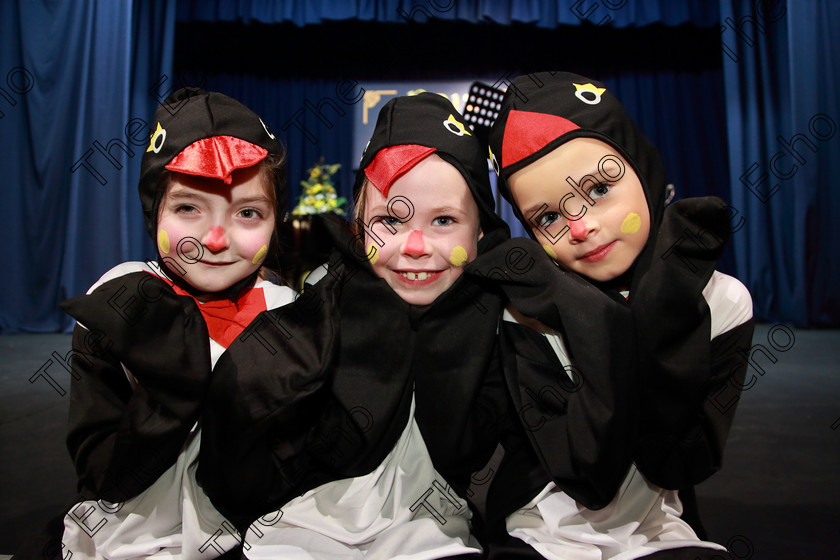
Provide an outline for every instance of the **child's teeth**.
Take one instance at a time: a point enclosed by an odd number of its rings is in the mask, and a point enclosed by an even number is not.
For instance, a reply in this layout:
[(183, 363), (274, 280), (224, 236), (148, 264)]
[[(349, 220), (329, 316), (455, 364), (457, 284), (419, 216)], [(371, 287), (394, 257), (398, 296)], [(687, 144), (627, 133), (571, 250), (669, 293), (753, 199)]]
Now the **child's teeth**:
[(413, 280), (423, 281), (427, 279), (431, 275), (430, 273), (422, 272), (417, 273), (413, 272), (403, 272), (402, 275), (409, 280), (415, 281)]

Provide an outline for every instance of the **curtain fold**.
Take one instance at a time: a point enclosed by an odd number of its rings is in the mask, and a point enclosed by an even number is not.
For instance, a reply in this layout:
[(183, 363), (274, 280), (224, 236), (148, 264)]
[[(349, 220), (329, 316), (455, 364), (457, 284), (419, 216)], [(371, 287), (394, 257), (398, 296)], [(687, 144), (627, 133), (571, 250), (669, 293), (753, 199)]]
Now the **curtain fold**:
[(769, 321), (787, 321), (799, 326), (837, 326), (840, 322), (840, 297), (835, 287), (840, 274), (837, 249), (840, 235), (835, 225), (840, 201), (840, 192), (831, 179), (840, 176), (840, 161), (836, 157), (838, 142), (835, 132), (840, 118), (840, 100), (837, 95), (837, 77), (840, 73), (840, 48), (828, 31), (840, 21), (840, 4), (829, 0), (808, 0), (800, 2), (758, 3), (745, 0), (725, 0), (721, 1), (722, 43), (726, 98), (732, 205), (744, 215), (744, 227), (733, 235), (738, 277), (747, 285), (753, 296), (756, 316)]
[(148, 92), (161, 76), (171, 72), (175, 3), (138, 0), (131, 2), (6, 2), (1, 25), (4, 43), (0, 58), (2, 71), (20, 68), (12, 80), (24, 93), (13, 93), (15, 104), (0, 105), (4, 115), (0, 123), (0, 148), (8, 188), (0, 190), (0, 214), (11, 268), (1, 281), (0, 332), (55, 332), (69, 327), (72, 321), (56, 307), (61, 300), (84, 292), (97, 278), (115, 264), (150, 254), (135, 232), (143, 229), (136, 188), (140, 157), (148, 142), (148, 124), (140, 121), (152, 113), (158, 101)]
[(293, 23), (299, 26), (321, 24), (330, 21), (357, 20), (395, 23), (414, 22), (425, 22), (432, 18), (446, 20), (457, 20), (475, 23), (490, 22), (505, 25), (516, 23), (535, 24), (540, 27), (554, 28), (560, 25), (612, 25), (617, 27), (642, 26), (658, 23), (671, 26), (689, 24), (705, 27), (714, 26), (718, 20), (718, 0), (685, 0), (677, 3), (672, 0), (370, 0), (343, 1), (339, 0), (236, 0), (184, 0), (178, 2), (178, 22), (211, 21), (278, 23)]

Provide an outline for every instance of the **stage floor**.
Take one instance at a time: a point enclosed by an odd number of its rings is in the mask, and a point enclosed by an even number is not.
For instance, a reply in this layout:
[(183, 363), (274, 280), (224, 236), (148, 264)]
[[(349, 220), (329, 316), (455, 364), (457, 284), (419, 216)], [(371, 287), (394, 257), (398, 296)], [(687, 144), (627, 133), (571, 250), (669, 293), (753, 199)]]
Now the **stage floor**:
[[(808, 330), (765, 324), (757, 326), (753, 348), (760, 343), (768, 353), (753, 352), (755, 363), (765, 374), (750, 366), (746, 379), (756, 378), (753, 385), (743, 393), (721, 472), (697, 487), (700, 512), (711, 539), (728, 546), (734, 559), (787, 560), (794, 558), (840, 558), (840, 536), (836, 530), (840, 516), (840, 330)], [(12, 553), (26, 533), (38, 530), (74, 494), (74, 472), (64, 442), (70, 375), (60, 362), (70, 349), (70, 335), (0, 335), (0, 457), (0, 553)], [(46, 370), (55, 381), (54, 387), (36, 373)]]

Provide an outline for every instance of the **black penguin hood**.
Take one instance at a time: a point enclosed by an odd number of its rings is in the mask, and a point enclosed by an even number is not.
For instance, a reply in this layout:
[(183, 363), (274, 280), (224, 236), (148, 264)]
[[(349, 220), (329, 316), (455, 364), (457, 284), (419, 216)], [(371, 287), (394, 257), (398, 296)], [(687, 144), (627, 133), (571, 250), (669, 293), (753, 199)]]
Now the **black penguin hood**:
[[(157, 211), (165, 186), (160, 184), (160, 178), (166, 169), (170, 169), (203, 176), (215, 176), (224, 180), (233, 169), (253, 165), (269, 154), (282, 157), (283, 149), (258, 115), (238, 101), (220, 93), (191, 88), (184, 88), (172, 94), (157, 108), (152, 122), (155, 128), (152, 132), (149, 145), (143, 155), (138, 189), (147, 230), (152, 239), (156, 241)], [(208, 166), (205, 162), (188, 161), (182, 157), (184, 151), (200, 142), (218, 137), (229, 138), (235, 145), (229, 155), (233, 160), (212, 162), (213, 171), (195, 171), (196, 166)], [(284, 200), (284, 186), (281, 181), (275, 181), (278, 204)], [(259, 149), (266, 152), (261, 158), (256, 152), (263, 153)], [(172, 167), (175, 161), (181, 161), (180, 165)], [(208, 151), (217, 151), (208, 145)]]
[(498, 187), (501, 194), (513, 207), (515, 214), (529, 232), (529, 225), (513, 202), (508, 182), (511, 175), (574, 138), (589, 137), (603, 141), (611, 146), (624, 158), (637, 174), (645, 192), (651, 219), (651, 232), (655, 232), (660, 224), (664, 208), (666, 192), (665, 168), (659, 152), (632, 120), (626, 110), (605, 84), (589, 78), (566, 72), (542, 72), (516, 77), (503, 98), (501, 111), (491, 130), (489, 141), (491, 162), (499, 177)]
[(354, 196), (359, 192), (366, 178), (365, 172), (380, 151), (396, 146), (411, 145), (433, 148), (434, 153), (455, 167), (464, 178), (478, 207), (481, 226), (485, 236), (497, 230), (503, 232), (502, 238), (508, 237), (508, 226), (495, 212), (494, 198), (490, 185), (486, 149), (465, 125), (465, 119), (446, 98), (437, 94), (425, 92), (414, 96), (404, 96), (391, 99), (380, 111), (372, 136), (363, 154), (354, 186)]

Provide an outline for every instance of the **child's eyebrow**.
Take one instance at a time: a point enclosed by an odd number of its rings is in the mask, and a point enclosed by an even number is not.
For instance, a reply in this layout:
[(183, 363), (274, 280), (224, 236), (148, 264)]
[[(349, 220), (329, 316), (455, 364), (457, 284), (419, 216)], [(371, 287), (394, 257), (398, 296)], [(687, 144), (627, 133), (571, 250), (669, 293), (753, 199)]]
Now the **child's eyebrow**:
[(555, 211), (547, 204), (544, 201), (540, 201), (529, 207), (522, 212), (524, 217), (529, 221), (533, 218), (539, 217), (535, 214), (542, 213), (546, 211)]
[(445, 206), (431, 209), (431, 213), (442, 214), (466, 214), (466, 210), (459, 207)]
[(589, 172), (582, 174), (575, 178), (577, 183), (579, 184), (587, 178), (591, 178), (595, 180), (605, 181), (607, 179), (599, 172), (601, 171), (597, 168)]
[(387, 213), (387, 209), (388, 205), (382, 202), (377, 202), (372, 205), (366, 209), (366, 213), (368, 212), (372, 214), (381, 213)]
[[(585, 178), (590, 177), (596, 181), (611, 182), (609, 183), (616, 182), (622, 177), (613, 178), (610, 172), (613, 170), (621, 170), (623, 171), (624, 167), (621, 161), (617, 159), (617, 156), (610, 154), (601, 159), (606, 162), (601, 166), (600, 162), (598, 167), (589, 172), (579, 176), (576, 181), (579, 185)], [(622, 171), (621, 176), (624, 174)]]
[(235, 204), (250, 204), (263, 203), (270, 204), (270, 200), (267, 196), (261, 195), (263, 196), (257, 195), (259, 196), (253, 196), (235, 199), (233, 202)]
[(170, 199), (184, 199), (201, 200), (204, 198), (201, 193), (196, 192), (188, 190), (176, 190), (172, 189), (166, 196)]

